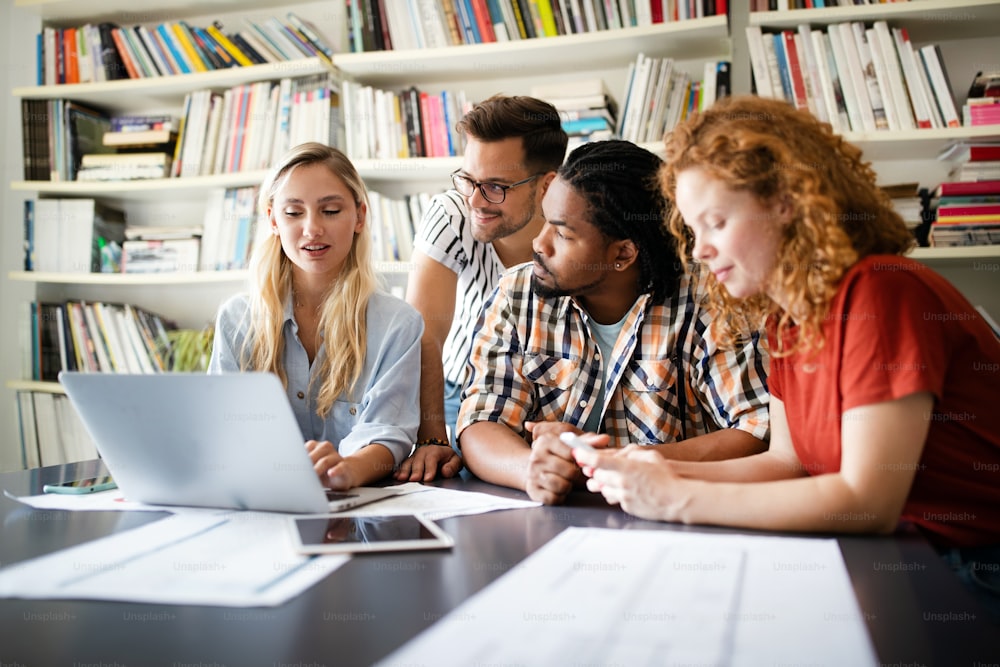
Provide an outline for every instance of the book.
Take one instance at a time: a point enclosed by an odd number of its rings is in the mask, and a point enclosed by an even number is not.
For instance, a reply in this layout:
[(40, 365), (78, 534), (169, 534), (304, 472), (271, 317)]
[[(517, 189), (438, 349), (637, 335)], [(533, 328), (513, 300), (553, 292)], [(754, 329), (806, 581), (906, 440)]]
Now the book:
[[(113, 132), (105, 132), (102, 141), (103, 146), (120, 147), (149, 146), (149, 145), (172, 144), (177, 138), (176, 131), (169, 129), (152, 129), (150, 130), (136, 130)], [(167, 151), (173, 152), (168, 146)]]
[(938, 155), (938, 160), (962, 162), (1000, 161), (1000, 142), (985, 142), (959, 141), (946, 146)]
[(939, 184), (935, 191), (935, 196), (939, 197), (948, 196), (972, 196), (981, 195), (1000, 194), (1000, 179), (991, 180), (962, 182), (946, 182)]
[(919, 49), (920, 58), (929, 79), (934, 98), (946, 127), (959, 127), (961, 122), (958, 116), (951, 90), (950, 82), (941, 63), (940, 50), (936, 45), (928, 45)]
[(65, 151), (64, 158), (66, 180), (74, 181), (84, 155), (107, 153), (112, 151), (103, 145), (103, 136), (110, 128), (110, 117), (102, 111), (68, 100), (64, 102)]
[(199, 262), (200, 238), (189, 238), (155, 239), (145, 239), (125, 240), (122, 244), (122, 273), (177, 273), (198, 271)]

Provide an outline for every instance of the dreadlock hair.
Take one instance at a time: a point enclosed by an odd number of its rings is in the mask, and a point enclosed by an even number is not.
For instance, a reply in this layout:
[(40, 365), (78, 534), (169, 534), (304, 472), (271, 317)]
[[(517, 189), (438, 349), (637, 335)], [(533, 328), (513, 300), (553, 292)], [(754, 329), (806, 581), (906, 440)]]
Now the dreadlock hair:
[(684, 269), (677, 254), (675, 241), (664, 225), (668, 208), (659, 188), (658, 175), (662, 162), (658, 156), (628, 141), (609, 140), (585, 143), (571, 152), (557, 172), (558, 176), (586, 200), (592, 223), (607, 237), (619, 240), (627, 239), (634, 242), (638, 249), (639, 287), (641, 292), (648, 292), (657, 300), (665, 299), (674, 292)]

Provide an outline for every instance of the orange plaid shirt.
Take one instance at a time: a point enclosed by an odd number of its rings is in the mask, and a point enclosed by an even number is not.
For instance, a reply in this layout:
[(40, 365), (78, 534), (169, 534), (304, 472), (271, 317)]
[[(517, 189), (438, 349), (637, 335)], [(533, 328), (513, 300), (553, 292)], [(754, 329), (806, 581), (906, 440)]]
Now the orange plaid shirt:
[[(663, 303), (652, 303), (649, 293), (641, 296), (629, 310), (614, 347), (613, 359), (604, 360), (589, 327), (589, 315), (570, 297), (543, 299), (531, 291), (531, 264), (509, 270), (485, 304), (473, 336), (468, 364), (469, 374), (457, 423), (457, 434), (476, 421), (501, 422), (526, 439), (525, 421), (564, 421), (581, 427), (593, 410), (603, 411), (602, 430), (611, 436), (613, 445), (670, 443), (725, 428), (737, 428), (765, 441), (769, 435), (768, 393), (766, 383), (768, 356), (761, 346), (761, 333), (756, 333), (743, 345), (730, 350), (720, 349), (710, 334), (710, 318), (696, 276), (682, 276), (677, 291)], [(603, 363), (608, 363), (604, 403), (597, 404)]]

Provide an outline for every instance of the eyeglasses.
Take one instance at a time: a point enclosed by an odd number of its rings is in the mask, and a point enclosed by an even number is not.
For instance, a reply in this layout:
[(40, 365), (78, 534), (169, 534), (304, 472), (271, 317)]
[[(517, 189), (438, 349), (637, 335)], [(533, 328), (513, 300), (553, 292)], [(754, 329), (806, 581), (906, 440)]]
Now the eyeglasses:
[(489, 182), (477, 182), (456, 172), (451, 174), (452, 181), (456, 190), (465, 197), (471, 197), (477, 187), (485, 200), (496, 205), (504, 202), (508, 190), (532, 181), (543, 174), (536, 174), (524, 179), (508, 185)]

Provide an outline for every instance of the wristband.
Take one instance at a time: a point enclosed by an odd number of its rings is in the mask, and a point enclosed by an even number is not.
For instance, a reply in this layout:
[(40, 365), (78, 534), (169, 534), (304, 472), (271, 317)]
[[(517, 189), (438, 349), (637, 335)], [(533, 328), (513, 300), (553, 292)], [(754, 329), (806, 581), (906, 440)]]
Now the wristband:
[(415, 449), (427, 446), (437, 446), (450, 447), (450, 443), (446, 441), (439, 438), (424, 438), (415, 443)]

